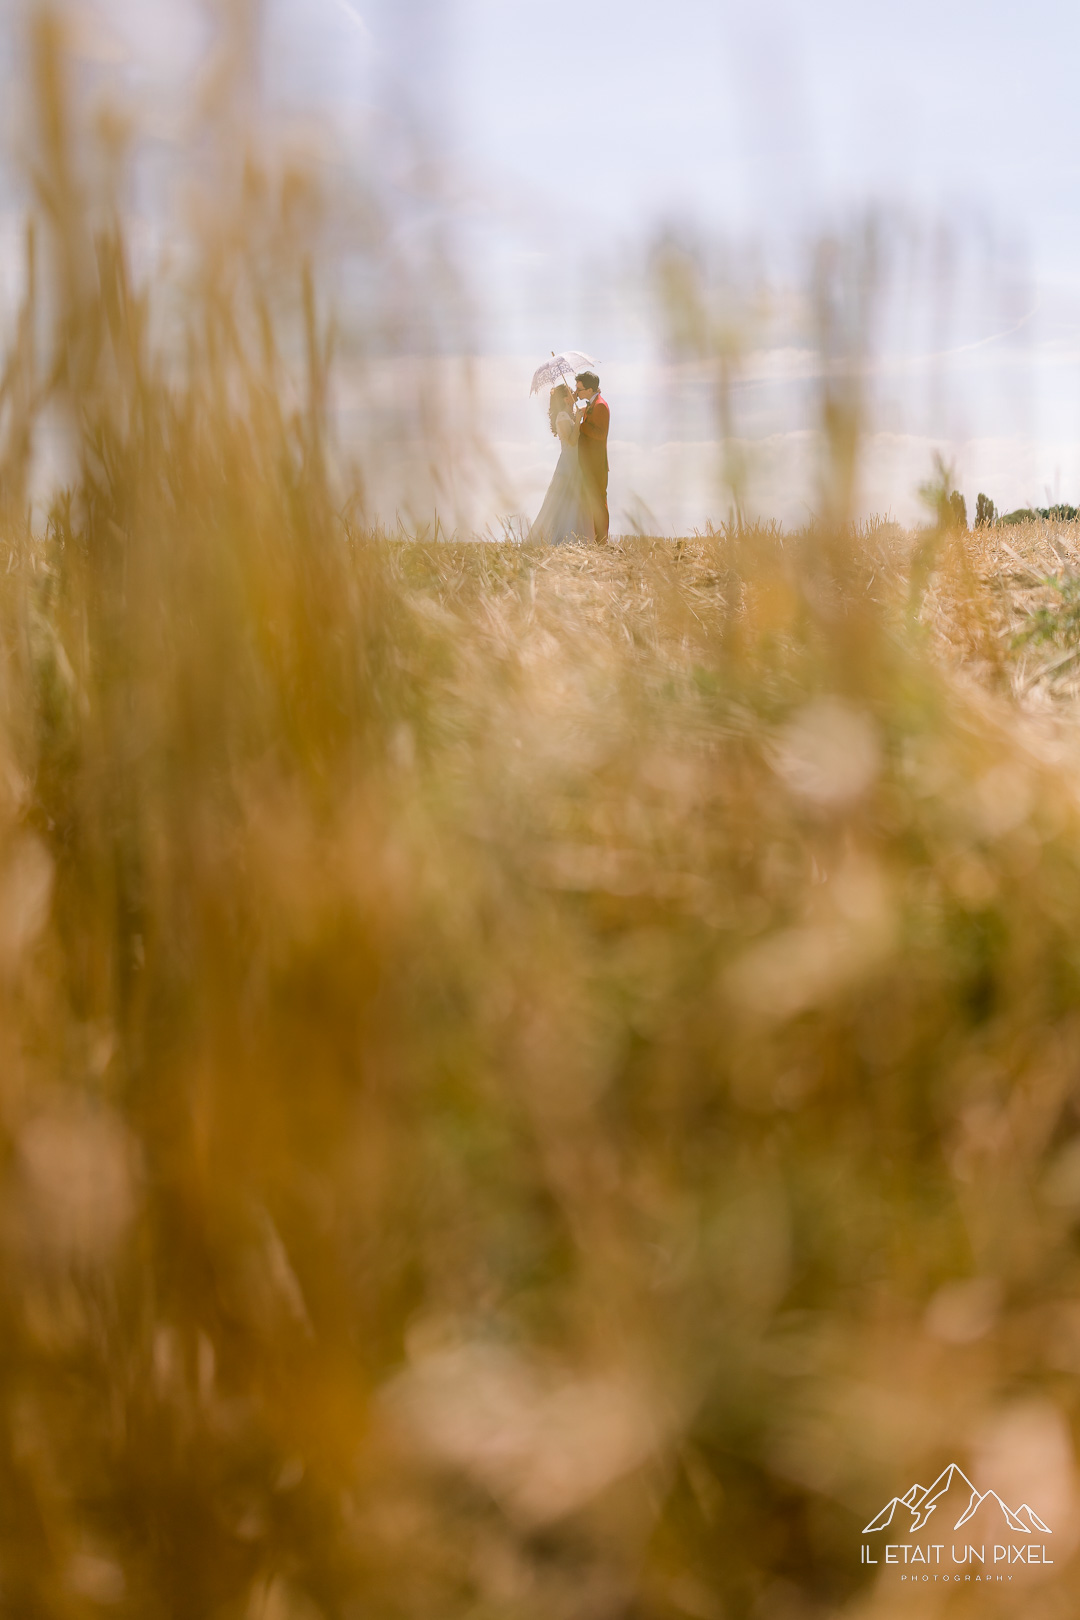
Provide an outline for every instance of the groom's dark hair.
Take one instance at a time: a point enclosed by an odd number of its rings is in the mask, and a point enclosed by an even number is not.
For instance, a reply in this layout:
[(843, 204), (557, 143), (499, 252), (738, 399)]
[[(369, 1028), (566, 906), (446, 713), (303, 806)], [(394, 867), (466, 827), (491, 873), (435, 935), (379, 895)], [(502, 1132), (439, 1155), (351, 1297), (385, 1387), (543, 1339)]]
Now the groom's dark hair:
[(574, 378), (576, 382), (584, 385), (592, 391), (598, 391), (600, 385), (598, 376), (594, 373), (586, 371), (579, 374)]

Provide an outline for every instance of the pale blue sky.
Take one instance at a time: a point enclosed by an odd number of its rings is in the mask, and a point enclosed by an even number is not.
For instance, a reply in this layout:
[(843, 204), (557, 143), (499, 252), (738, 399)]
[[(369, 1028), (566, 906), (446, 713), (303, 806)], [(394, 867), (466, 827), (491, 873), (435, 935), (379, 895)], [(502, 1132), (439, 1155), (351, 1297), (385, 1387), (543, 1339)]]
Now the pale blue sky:
[[(543, 239), (552, 218), (609, 237), (641, 230), (658, 217), (693, 216), (720, 233), (798, 234), (867, 201), (985, 220), (999, 236), (1026, 240), (1041, 274), (1073, 282), (1080, 253), (1080, 7), (1071, 0), (1029, 0), (1023, 8), (1000, 0), (751, 0), (592, 0), (574, 7), (551, 0), (265, 0), (267, 75), (292, 101), (350, 116), (394, 97), (437, 125), (440, 152), (457, 161), (461, 182), (499, 224)], [(191, 86), (207, 8), (192, 0), (83, 0), (81, 35), (89, 53), (120, 63), (149, 99), (181, 99)], [(17, 18), (22, 0), (0, 0), (0, 17)]]
[(997, 0), (815, 0), (592, 0), (577, 6), (530, 0), (268, 0), (279, 71), (312, 96), (363, 104), (395, 83), (419, 109), (449, 118), (448, 145), (481, 178), (509, 183), (519, 205), (571, 206), (609, 229), (637, 225), (656, 212), (693, 209), (724, 230), (802, 225), (851, 202), (885, 201), (935, 209), (960, 205), (1029, 231), (1041, 258), (1067, 269), (1080, 234), (1080, 101), (1075, 90), (1080, 48), (1080, 7), (1065, 0), (1030, 0), (1023, 8)]
[[(574, 7), (530, 0), (453, 0), (446, 10), (447, 73), (464, 152), (474, 161), (618, 226), (672, 206), (696, 209), (725, 228), (798, 223), (855, 200), (905, 201), (926, 208), (971, 205), (1040, 239), (1040, 257), (1067, 263), (1080, 237), (1080, 100), (1075, 89), (1080, 50), (1080, 6), (1063, 0), (1032, 0), (1025, 5), (969, 0), (753, 0), (596, 0)], [(410, 0), (387, 0), (403, 39)], [(374, 40), (380, 43), (384, 10), (372, 4), (367, 13)]]
[[(361, 153), (374, 128), (391, 143), (394, 111), (426, 127), (431, 149), (446, 163), (448, 218), (476, 284), (480, 349), (506, 366), (492, 385), (496, 436), (528, 494), (543, 479), (545, 444), (517, 391), (522, 368), (555, 345), (598, 352), (623, 389), (615, 423), (626, 432), (625, 465), (643, 465), (689, 430), (655, 405), (661, 384), (648, 310), (632, 280), (640, 245), (661, 222), (738, 244), (759, 243), (778, 276), (797, 277), (800, 255), (818, 230), (845, 224), (871, 203), (902, 223), (915, 304), (889, 334), (894, 351), (882, 392), (888, 468), (871, 497), (910, 515), (917, 472), (940, 445), (974, 483), (996, 477), (1003, 504), (1043, 498), (1049, 488), (1080, 500), (1080, 4), (1032, 0), (1025, 6), (969, 0), (753, 0), (590, 0), (576, 7), (538, 0), (266, 0), (265, 81), (281, 107), (336, 119), (346, 147)], [(84, 53), (120, 78), (162, 132), (179, 129), (206, 38), (205, 11), (195, 0), (86, 0), (79, 8)], [(806, 393), (768, 360), (740, 397), (746, 431), (775, 447), (798, 433)], [(0, 0), (0, 17), (15, 18), (18, 0)], [(779, 502), (790, 516), (804, 495)], [(1018, 335), (1000, 335), (1028, 315)], [(962, 347), (960, 357), (926, 359)]]
[[(846, 225), (869, 205), (902, 224), (916, 309), (891, 331), (895, 363), (882, 385), (884, 467), (872, 499), (910, 517), (917, 509), (914, 487), (937, 446), (955, 461), (961, 482), (987, 484), (1005, 505), (1080, 495), (1080, 8), (1063, 0), (1034, 0), (1025, 6), (975, 0), (754, 0), (592, 0), (575, 8), (529, 0), (453, 0), (434, 36), (428, 0), (389, 0), (365, 8), (375, 60), (388, 56), (419, 102), (444, 108), (459, 174), (469, 177), (467, 212), (487, 278), (490, 327), (508, 347), (543, 352), (549, 336), (622, 361), (639, 357), (643, 323), (619, 279), (636, 241), (667, 220), (737, 244), (760, 243), (779, 274), (791, 274), (817, 231)], [(797, 432), (806, 392), (784, 382), (746, 385), (740, 403), (748, 433), (771, 441)], [(627, 397), (639, 447), (658, 415)]]

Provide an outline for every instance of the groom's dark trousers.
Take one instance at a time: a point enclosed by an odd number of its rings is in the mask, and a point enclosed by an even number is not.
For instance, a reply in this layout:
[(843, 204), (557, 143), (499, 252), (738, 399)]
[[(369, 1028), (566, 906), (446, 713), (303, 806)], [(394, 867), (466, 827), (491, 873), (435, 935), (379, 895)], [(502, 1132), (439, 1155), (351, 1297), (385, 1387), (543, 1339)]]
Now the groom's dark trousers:
[(607, 540), (609, 527), (609, 516), (607, 503), (608, 469), (607, 443), (610, 421), (610, 411), (607, 402), (598, 394), (594, 401), (587, 407), (581, 422), (578, 448), (579, 462), (583, 474), (586, 496), (597, 541)]

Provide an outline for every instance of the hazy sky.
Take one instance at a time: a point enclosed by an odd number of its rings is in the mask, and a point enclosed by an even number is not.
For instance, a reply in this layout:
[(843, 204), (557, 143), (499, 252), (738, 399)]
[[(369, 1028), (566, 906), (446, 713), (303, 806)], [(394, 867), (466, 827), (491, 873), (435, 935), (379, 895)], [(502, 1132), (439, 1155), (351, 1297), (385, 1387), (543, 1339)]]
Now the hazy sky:
[[(345, 120), (388, 100), (430, 120), (443, 154), (454, 159), (500, 223), (542, 236), (549, 218), (608, 240), (659, 216), (695, 215), (715, 231), (791, 233), (867, 201), (981, 219), (1003, 237), (1024, 238), (1042, 275), (1075, 281), (1080, 250), (1080, 101), (1075, 88), (1080, 49), (1080, 7), (1071, 0), (902, 0), (592, 0), (574, 7), (550, 0), (265, 0), (267, 79), (293, 103), (329, 108)], [(85, 0), (76, 6), (84, 52), (118, 67), (153, 106), (188, 92), (213, 6), (205, 0)], [(0, 16), (17, 19), (24, 0), (0, 0)]]
[[(594, 0), (573, 8), (539, 0), (452, 0), (435, 34), (428, 0), (388, 0), (365, 10), (373, 56), (391, 55), (400, 76), (449, 115), (452, 148), (477, 186), (476, 214), (491, 226), (491, 300), (503, 308), (511, 345), (542, 352), (547, 336), (632, 357), (636, 327), (619, 301), (618, 265), (656, 222), (696, 223), (707, 235), (764, 242), (779, 263), (795, 264), (798, 245), (876, 205), (920, 236), (938, 289), (923, 284), (926, 318), (886, 395), (891, 415), (874, 449), (881, 470), (872, 499), (910, 516), (917, 509), (914, 488), (939, 444), (965, 477), (1011, 505), (1057, 493), (1080, 502), (1080, 103), (1074, 84), (1080, 53), (1080, 5), (1062, 0), (902, 0)], [(742, 405), (771, 456), (797, 445), (789, 395), (748, 384)], [(963, 352), (921, 366), (920, 356), (937, 348)], [(388, 12), (397, 19), (394, 40), (383, 29)], [(410, 61), (409, 38), (429, 46)], [(594, 296), (571, 295), (584, 279)]]
[(980, 0), (700, 0), (595, 0), (573, 8), (525, 0), (460, 0), (454, 8), (456, 55), (453, 71), (467, 146), (506, 173), (524, 176), (544, 190), (570, 193), (583, 208), (613, 219), (680, 202), (728, 224), (776, 223), (779, 211), (797, 216), (853, 199), (900, 199), (933, 206), (973, 203), (1049, 237), (1077, 240), (1077, 204), (1080, 199), (1080, 102), (1074, 88), (1080, 51), (1080, 7), (1065, 0)]
[[(545, 444), (529, 445), (534, 424), (513, 401), (525, 363), (554, 345), (589, 348), (619, 372), (630, 456), (643, 465), (659, 448), (644, 365), (649, 325), (620, 278), (649, 232), (662, 222), (695, 223), (707, 236), (764, 243), (777, 263), (792, 266), (814, 233), (878, 204), (938, 247), (950, 305), (935, 342), (964, 353), (924, 388), (917, 354), (906, 357), (891, 398), (883, 482), (874, 496), (910, 513), (916, 472), (939, 442), (979, 481), (996, 475), (1003, 503), (1042, 498), (1051, 487), (1080, 500), (1080, 272), (1080, 4), (1056, 0), (902, 0), (590, 0), (576, 7), (538, 0), (266, 0), (264, 80), (283, 109), (329, 113), (358, 152), (391, 113), (422, 126), (446, 169), (464, 251), (479, 284), (482, 344), (506, 385), (502, 446), (530, 489), (543, 480)], [(96, 0), (81, 7), (83, 52), (116, 72), (161, 128), (184, 107), (207, 36), (206, 7), (193, 0)], [(747, 387), (747, 418), (779, 455), (797, 428), (779, 394)], [(22, 0), (0, 0), (0, 14), (15, 19)]]

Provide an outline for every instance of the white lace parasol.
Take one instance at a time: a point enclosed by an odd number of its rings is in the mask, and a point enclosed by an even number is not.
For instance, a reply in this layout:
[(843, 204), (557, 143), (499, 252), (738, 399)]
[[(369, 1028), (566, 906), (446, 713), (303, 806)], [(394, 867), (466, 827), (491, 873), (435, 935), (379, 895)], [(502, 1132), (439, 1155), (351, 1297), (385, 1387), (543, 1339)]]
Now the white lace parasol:
[(601, 362), (579, 351), (565, 351), (554, 355), (542, 364), (533, 375), (530, 395), (534, 395), (545, 387), (549, 388), (560, 382), (573, 383), (577, 375), (583, 371), (597, 372)]

